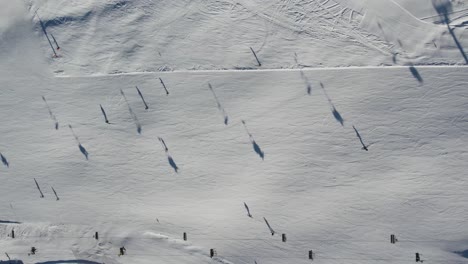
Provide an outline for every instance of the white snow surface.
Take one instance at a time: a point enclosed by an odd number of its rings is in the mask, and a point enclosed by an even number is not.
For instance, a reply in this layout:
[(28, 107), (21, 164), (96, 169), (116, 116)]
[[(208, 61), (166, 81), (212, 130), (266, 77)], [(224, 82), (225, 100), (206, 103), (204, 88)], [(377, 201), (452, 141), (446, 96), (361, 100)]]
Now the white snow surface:
[[(250, 50), (250, 46), (258, 55), (263, 68), (283, 68), (351, 66), (425, 64), (464, 64), (468, 63), (455, 43), (454, 38), (463, 46), (467, 47), (468, 2), (464, 0), (318, 0), (181, 0), (174, 1), (124, 0), (79, 0), (28, 0), (27, 18), (32, 20), (38, 40), (37, 47), (47, 54), (51, 54), (50, 46), (41, 30), (40, 17), (49, 34), (53, 34), (61, 47), (59, 59), (49, 59), (49, 64), (54, 73), (64, 75), (181, 70), (189, 69), (194, 70), (242, 69), (259, 68)], [(445, 24), (440, 24), (440, 16), (436, 10), (446, 10), (452, 33)]]
[[(163, 263), (167, 264), (198, 263), (324, 263), (414, 263), (416, 251), (426, 263), (468, 263), (468, 183), (465, 178), (468, 167), (468, 95), (464, 48), (468, 48), (466, 35), (467, 1), (379, 0), (317, 0), (127, 1), (57, 0), (1, 1), (0, 17), (0, 251), (8, 253), (12, 263), (56, 264), (69, 263)], [(61, 47), (55, 59), (38, 18), (40, 18), (50, 39), (52, 33)], [(250, 47), (255, 51), (263, 66), (258, 66)], [(447, 10), (448, 20), (441, 21), (441, 10)], [(263, 217), (277, 233), (272, 237)], [(390, 244), (390, 234), (396, 234), (398, 243)], [(125, 256), (117, 256), (122, 245), (127, 249)], [(313, 262), (307, 258), (310, 249), (316, 254)], [(369, 150), (363, 150), (355, 129)], [(208, 257), (212, 247), (218, 252), (215, 258)], [(105, 123), (100, 106), (104, 109), (110, 124)], [(39, 249), (35, 255), (27, 255), (33, 246)], [(7, 255), (0, 255), (0, 263), (8, 263)], [(253, 217), (248, 217), (243, 203), (247, 204)], [(136, 88), (143, 94), (147, 109)], [(284, 232), (288, 242), (280, 241)], [(181, 239), (186, 231), (189, 241)], [(36, 179), (44, 199), (34, 183)], [(92, 238), (99, 231), (99, 240)], [(168, 151), (158, 139), (163, 139)]]

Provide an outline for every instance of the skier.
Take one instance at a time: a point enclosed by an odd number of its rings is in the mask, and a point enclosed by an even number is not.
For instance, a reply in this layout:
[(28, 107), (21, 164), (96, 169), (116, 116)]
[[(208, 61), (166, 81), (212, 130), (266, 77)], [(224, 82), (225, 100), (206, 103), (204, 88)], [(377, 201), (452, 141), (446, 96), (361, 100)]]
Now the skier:
[(35, 247), (32, 247), (31, 249), (31, 253), (27, 255), (35, 255), (35, 254), (37, 250)]
[(120, 249), (120, 253), (119, 256), (123, 256), (124, 255), (126, 251), (125, 247), (121, 247)]

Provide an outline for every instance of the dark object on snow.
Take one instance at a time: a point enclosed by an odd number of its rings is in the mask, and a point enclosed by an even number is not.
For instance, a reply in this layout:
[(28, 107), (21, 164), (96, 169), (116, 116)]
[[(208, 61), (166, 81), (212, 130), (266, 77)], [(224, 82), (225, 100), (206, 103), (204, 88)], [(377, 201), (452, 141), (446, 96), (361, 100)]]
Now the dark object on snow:
[(60, 50), (60, 48), (55, 38), (52, 33), (50, 34), (56, 46), (56, 49), (59, 50)]
[(137, 86), (135, 86), (139, 95), (143, 102), (146, 110), (149, 109), (149, 108), (141, 92)]
[(59, 126), (59, 124), (56, 117), (55, 116), (52, 112), (52, 111), (46, 100), (44, 96), (42, 96), (42, 98), (46, 105), (51, 119), (54, 121), (55, 125), (55, 129), (58, 130)]
[(390, 237), (390, 240), (391, 244), (396, 244), (394, 243), (398, 242), (398, 238), (397, 240), (396, 237), (393, 233)]
[(261, 149), (259, 145), (257, 144), (255, 140), (252, 139), (251, 143), (252, 143), (254, 150), (262, 159), (263, 161), (264, 159), (264, 153)]
[(249, 209), (248, 205), (244, 202), (244, 205), (246, 209), (248, 214), (247, 214), (251, 219), (252, 217), (252, 216)]
[(282, 236), (282, 242), (286, 242), (287, 241), (286, 234), (283, 233)]
[(120, 91), (122, 96), (124, 99), (128, 107), (129, 112), (132, 118), (136, 125), (138, 134), (141, 134), (142, 130), (141, 124), (140, 123), (136, 115), (133, 111), (122, 89)]
[(177, 174), (178, 173), (178, 169), (179, 169), (174, 160), (172, 157), (173, 156), (168, 155), (168, 161), (170, 165), (174, 170)]
[(208, 85), (216, 101), (217, 105), (217, 107), (221, 112), (223, 116), (224, 124), (227, 125), (228, 125), (229, 118), (225, 110), (222, 106), (215, 92), (210, 83), (208, 83)]
[(309, 250), (309, 259), (312, 260), (314, 259), (314, 255), (315, 255), (313, 251), (311, 250)]
[(50, 46), (52, 50), (54, 55), (53, 56), (54, 58), (58, 57), (57, 53), (56, 53), (54, 48), (52, 44), (50, 39), (46, 30), (46, 27), (41, 18), (40, 18), (38, 13), (36, 9), (35, 15), (38, 17), (41, 27), (42, 30), (47, 39)]
[(187, 241), (187, 234), (185, 231), (183, 234), (183, 240), (186, 241)]
[(119, 256), (121, 256), (125, 255), (126, 251), (125, 247), (120, 247), (119, 251), (120, 249), (120, 253)]
[(59, 200), (60, 200), (54, 188), (52, 186), (51, 188), (53, 191), (56, 197), (57, 202)]
[(360, 134), (357, 129), (356, 129), (354, 125), (353, 124), (353, 129), (354, 129), (357, 136), (360, 141), (361, 145), (362, 145), (362, 149), (368, 151), (368, 146), (365, 145)]
[(4, 155), (0, 153), (0, 159), (1, 159), (3, 164), (7, 167), (9, 167), (9, 163), (7, 159), (6, 160), (5, 156), (2, 156)]
[(242, 122), (246, 131), (248, 135), (255, 152), (264, 160), (264, 156), (265, 156), (264, 152), (262, 151), (260, 147), (256, 142), (253, 136), (249, 131), (244, 120), (242, 120)]
[(99, 236), (98, 232), (95, 232), (95, 235), (93, 237), (97, 240), (99, 240)]
[(261, 63), (258, 58), (255, 52), (251, 46), (250, 49), (255, 57), (256, 60), (258, 64), (258, 66), (262, 66)]
[(34, 247), (32, 247), (30, 253), (31, 255), (35, 255), (35, 254), (37, 251), (38, 250)]
[(39, 189), (40, 194), (40, 198), (44, 198), (44, 196), (40, 188), (38, 183), (34, 177), (34, 180), (36, 184), (38, 191)]
[(160, 137), (158, 137), (158, 139), (162, 145), (166, 153), (168, 152), (168, 148), (164, 140)]
[(169, 95), (169, 92), (165, 85), (165, 84), (161, 78), (159, 78), (160, 81), (166, 93), (166, 95)]
[(344, 120), (340, 113), (339, 113), (335, 107), (336, 106), (332, 106), (332, 113), (335, 119), (343, 126), (344, 126)]
[(417, 69), (412, 65), (409, 68), (410, 72), (412, 73), (413, 77), (417, 79), (419, 83), (423, 83), (423, 80)]
[(80, 150), (81, 153), (85, 156), (86, 160), (90, 159), (88, 158), (89, 154), (85, 148), (80, 144), (78, 145), (80, 146), (78, 146)]
[(265, 217), (263, 217), (265, 222), (269, 229), (272, 235), (272, 237), (275, 233), (275, 232), (271, 227), (269, 223)]
[(343, 127), (344, 125), (344, 119), (337, 109), (336, 108), (331, 99), (326, 91), (324, 86), (322, 82), (320, 82), (320, 85), (324, 94), (328, 101), (333, 115), (337, 122), (338, 121)]
[(215, 249), (210, 249), (210, 258), (212, 258), (217, 255), (217, 253)]
[(105, 121), (108, 125), (109, 124), (109, 120), (108, 119), (105, 111), (103, 107), (101, 106), (103, 105), (100, 105), (101, 111), (105, 119)]
[(420, 254), (419, 253), (415, 253), (415, 261), (418, 262), (423, 262), (420, 258)]

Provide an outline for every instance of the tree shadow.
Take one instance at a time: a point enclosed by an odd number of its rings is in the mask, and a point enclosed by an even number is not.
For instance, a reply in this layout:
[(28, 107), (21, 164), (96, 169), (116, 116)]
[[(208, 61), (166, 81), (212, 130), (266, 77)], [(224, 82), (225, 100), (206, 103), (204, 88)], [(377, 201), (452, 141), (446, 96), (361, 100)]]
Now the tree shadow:
[(138, 135), (139, 133), (140, 135), (142, 131), (142, 127), (141, 124), (138, 119), (135, 113), (131, 107), (123, 91), (124, 90), (120, 90), (123, 97), (128, 107), (129, 112), (137, 128)]
[(216, 101), (217, 105), (217, 107), (221, 112), (223, 116), (224, 124), (227, 125), (228, 125), (229, 118), (226, 111), (225, 110), (222, 106), (211, 84), (209, 82), (208, 84), (209, 88), (211, 91)]
[(300, 74), (301, 72), (301, 77), (305, 83), (306, 85), (306, 90), (308, 95), (311, 95), (312, 89), (312, 87), (310, 83), (308, 78), (305, 75), (301, 69)]
[(414, 78), (417, 79), (419, 83), (423, 83), (423, 79), (418, 70), (412, 65), (409, 68), (409, 69)]
[(344, 120), (341, 115), (337, 110), (333, 104), (332, 107), (332, 112), (335, 119), (343, 126), (344, 126)]
[(449, 32), (453, 39), (462, 56), (464, 59), (466, 64), (468, 64), (468, 58), (461, 44), (457, 38), (453, 30), (450, 26), (450, 21), (449, 14), (452, 13), (452, 3), (448, 0), (432, 0), (432, 3), (434, 8), (437, 12), (438, 13), (442, 23), (446, 24)]
[(0, 224), (21, 224), (21, 222), (15, 221), (4, 220), (0, 220)]
[(392, 52), (392, 61), (395, 65), (397, 62), (397, 60), (398, 52), (394, 52), (393, 54)]
[(262, 159), (263, 161), (264, 159), (264, 153), (261, 149), (260, 147), (253, 138), (251, 138), (251, 142), (253, 146), (254, 150)]
[(0, 154), (0, 158), (4, 166), (8, 167), (9, 169), (9, 163), (5, 156), (1, 153)]
[(170, 165), (174, 170), (177, 174), (178, 173), (178, 169), (179, 169), (171, 155), (167, 155), (168, 161)]
[(88, 160), (88, 155), (89, 155), (86, 149), (80, 144), (78, 146), (82, 154), (85, 156), (86, 160)]
[(468, 258), (468, 250), (463, 250), (465, 251), (457, 251), (453, 253), (455, 253), (465, 258)]
[(50, 46), (52, 50), (55, 57), (57, 57), (57, 53), (56, 53), (51, 41), (48, 35), (45, 24), (44, 23), (37, 12), (37, 9), (35, 15), (38, 17), (40, 24), (42, 30), (47, 39)]
[(265, 154), (261, 149), (259, 145), (256, 142), (253, 136), (249, 131), (244, 120), (242, 120), (242, 122), (246, 131), (248, 135), (254, 150), (262, 159), (263, 160), (264, 160)]
[(327, 93), (324, 86), (322, 82), (320, 82), (320, 85), (328, 101), (331, 108), (332, 113), (335, 119), (343, 126), (344, 126), (344, 120), (342, 116), (336, 108), (331, 99)]
[(71, 125), (69, 123), (68, 127), (69, 125), (70, 130), (76, 141), (76, 142), (78, 145), (80, 152), (85, 156), (86, 160), (88, 160), (88, 156), (89, 154), (86, 149), (82, 145), (78, 137), (74, 131)]
[(47, 106), (50, 117), (54, 122), (55, 124), (55, 129), (58, 130), (59, 126), (58, 120), (57, 119), (53, 113), (47, 101), (43, 95), (42, 98), (46, 105)]
[(101, 264), (103, 263), (92, 261), (80, 259), (75, 259), (77, 260), (57, 260), (53, 261), (37, 262), (34, 264), (60, 264), (64, 263), (83, 264)]

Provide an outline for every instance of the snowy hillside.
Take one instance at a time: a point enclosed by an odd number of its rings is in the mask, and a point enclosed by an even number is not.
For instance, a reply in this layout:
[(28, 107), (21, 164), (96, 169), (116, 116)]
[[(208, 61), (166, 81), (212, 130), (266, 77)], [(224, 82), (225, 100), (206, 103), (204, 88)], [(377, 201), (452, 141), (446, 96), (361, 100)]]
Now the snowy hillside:
[[(168, 264), (203, 263), (288, 263), (357, 264), (414, 262), (416, 251), (426, 263), (468, 263), (468, 203), (466, 174), (468, 153), (468, 95), (464, 48), (467, 41), (463, 13), (468, 2), (392, 1), (325, 0), (317, 1), (126, 1), (34, 1), (5, 4), (0, 13), (0, 180), (0, 251), (0, 262), (47, 264), (78, 263), (161, 263)], [(61, 48), (54, 59), (45, 32), (55, 50), (54, 36)], [(444, 23), (426, 18), (438, 14), (450, 16)], [(395, 234), (399, 242), (390, 244), (390, 235)], [(126, 255), (118, 256), (120, 247), (126, 247)], [(210, 249), (215, 249), (218, 255), (210, 259)], [(35, 255), (29, 255), (32, 246), (38, 248)], [(259, 67), (250, 47), (263, 65)], [(312, 249), (315, 259), (308, 259)]]
[[(204, 0), (153, 1), (144, 0), (126, 1), (101, 1), (35, 0), (29, 2), (28, 17), (32, 17), (41, 50), (46, 53), (52, 55), (49, 45), (41, 29), (39, 18), (43, 19), (43, 25), (49, 34), (53, 35), (61, 47), (60, 59), (50, 59), (51, 68), (58, 74), (72, 75), (81, 74), (159, 71), (193, 69), (233, 69), (258, 68), (250, 48), (258, 54), (263, 68), (287, 68), (337, 66), (404, 65), (409, 63), (426, 64), (466, 64), (468, 60), (459, 50), (461, 46), (467, 46), (466, 27), (468, 20), (468, 1), (422, 0), (381, 0), (375, 1), (353, 0), (275, 0), (271, 1), (231, 0), (208, 1)], [(445, 12), (452, 27), (451, 32), (446, 25), (440, 23), (441, 12)], [(460, 47), (455, 45), (455, 39), (460, 42)], [(40, 16), (33, 16), (36, 10)]]

